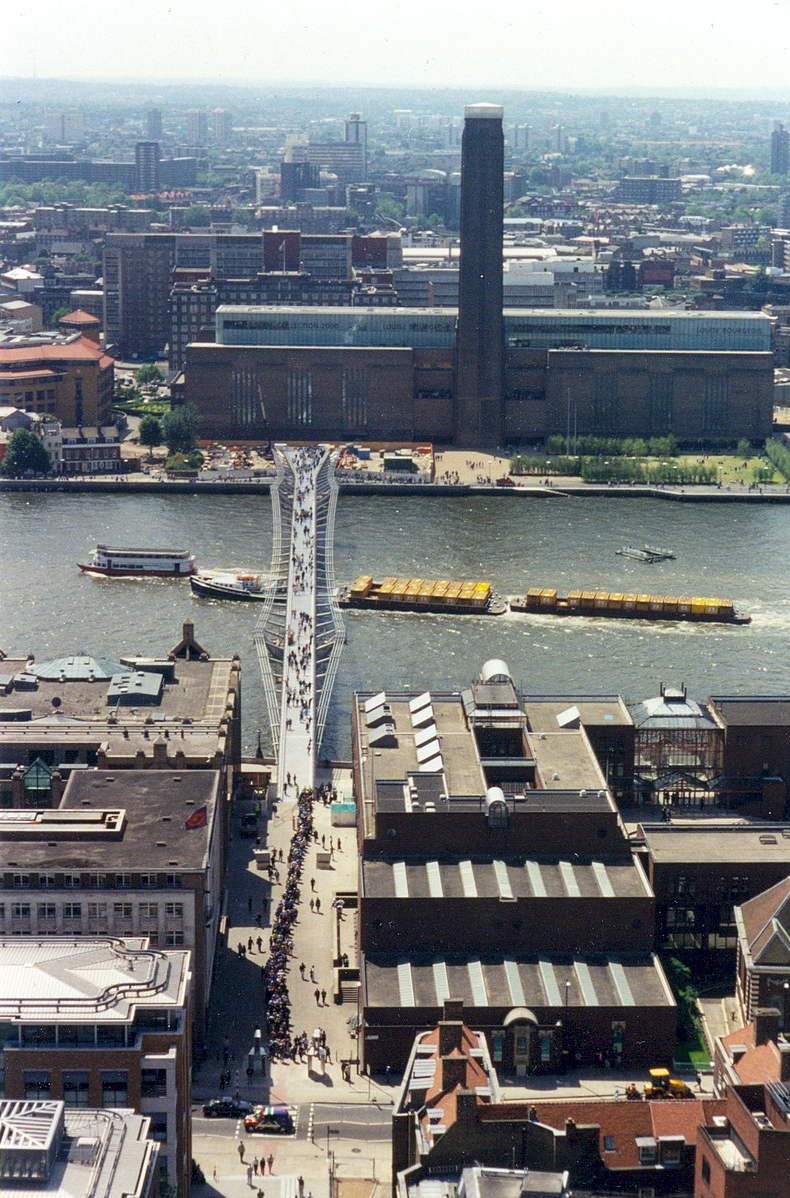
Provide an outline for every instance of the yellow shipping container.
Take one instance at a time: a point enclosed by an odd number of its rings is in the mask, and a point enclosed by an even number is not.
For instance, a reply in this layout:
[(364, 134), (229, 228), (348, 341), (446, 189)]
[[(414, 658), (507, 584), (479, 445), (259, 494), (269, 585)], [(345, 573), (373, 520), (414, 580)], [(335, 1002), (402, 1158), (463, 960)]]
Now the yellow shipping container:
[(581, 607), (591, 607), (595, 605), (597, 592), (582, 592), (581, 599)]
[(636, 608), (637, 600), (637, 596), (634, 594), (623, 594), (623, 608), (626, 610), (633, 610)]
[(363, 597), (367, 595), (372, 585), (373, 580), (371, 576), (360, 576), (354, 583), (351, 588), (351, 595), (355, 597)]
[(542, 594), (542, 589), (533, 587), (528, 590), (527, 594), (527, 598), (533, 600), (539, 600)]
[(641, 594), (637, 596), (636, 609), (640, 611), (645, 611), (649, 609), (652, 596), (645, 594)]
[(601, 609), (606, 608), (609, 604), (610, 594), (605, 592), (595, 592), (594, 607)]

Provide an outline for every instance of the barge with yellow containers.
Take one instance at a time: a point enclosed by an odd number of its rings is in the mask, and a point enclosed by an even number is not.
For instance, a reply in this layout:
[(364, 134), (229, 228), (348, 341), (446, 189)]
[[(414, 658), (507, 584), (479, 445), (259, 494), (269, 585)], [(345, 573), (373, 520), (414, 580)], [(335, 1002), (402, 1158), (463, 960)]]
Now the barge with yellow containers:
[(416, 611), (428, 613), (499, 615), (507, 611), (507, 601), (494, 594), (490, 583), (483, 581), (458, 581), (397, 577), (390, 576), (376, 582), (371, 576), (362, 575), (350, 586), (339, 591), (338, 600), (340, 606), (379, 610)]
[(510, 599), (510, 609), (515, 612), (524, 612), (574, 616), (629, 618), (653, 620), (667, 620), (744, 625), (751, 622), (751, 616), (737, 608), (732, 600), (712, 597), (686, 597), (594, 591), (570, 591), (565, 595), (558, 594), (556, 589), (531, 588), (524, 597)]

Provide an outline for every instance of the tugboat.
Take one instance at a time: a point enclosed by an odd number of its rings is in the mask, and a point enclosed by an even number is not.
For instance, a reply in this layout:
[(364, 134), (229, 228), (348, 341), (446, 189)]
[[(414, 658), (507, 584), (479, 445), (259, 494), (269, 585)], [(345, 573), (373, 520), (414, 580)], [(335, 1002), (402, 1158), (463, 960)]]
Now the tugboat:
[(673, 551), (645, 545), (640, 548), (629, 546), (623, 546), (616, 551), (618, 555), (624, 556), (652, 564), (656, 562), (675, 559), (675, 555)]
[(261, 574), (228, 570), (218, 571), (200, 570), (190, 578), (190, 585), (193, 593), (201, 597), (248, 601), (259, 601), (265, 598), (265, 591)]
[(98, 543), (96, 547), (90, 554), (87, 563), (78, 563), (78, 568), (84, 572), (116, 577), (187, 577), (195, 573), (195, 558), (186, 550), (113, 547)]

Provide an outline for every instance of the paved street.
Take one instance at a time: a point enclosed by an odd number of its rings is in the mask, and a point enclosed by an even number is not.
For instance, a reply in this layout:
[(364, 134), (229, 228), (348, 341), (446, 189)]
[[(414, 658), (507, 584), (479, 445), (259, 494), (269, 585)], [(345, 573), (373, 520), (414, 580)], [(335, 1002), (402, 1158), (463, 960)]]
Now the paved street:
[[(288, 982), (294, 1033), (324, 1028), (331, 1056), (324, 1073), (309, 1073), (306, 1063), (276, 1061), (268, 1074), (256, 1073), (249, 1085), (245, 1071), (256, 1028), (264, 1024), (260, 976), (267, 954), (270, 916), (282, 893), (282, 884), (269, 885), (266, 874), (255, 871), (252, 840), (239, 837), (240, 817), (247, 803), (234, 810), (228, 880), (228, 947), (219, 950), (206, 1057), (194, 1070), (193, 1154), (207, 1175), (206, 1198), (212, 1189), (228, 1198), (249, 1194), (246, 1161), (271, 1151), (275, 1158), (275, 1177), (264, 1182), (264, 1198), (289, 1198), (297, 1193), (297, 1177), (304, 1177), (305, 1198), (327, 1198), (327, 1151), (333, 1152), (339, 1177), (387, 1178), (391, 1159), (389, 1134), (394, 1083), (386, 1086), (383, 1078), (359, 1076), (352, 1065), (350, 1082), (342, 1081), (340, 1061), (357, 1058), (356, 1038), (350, 1021), (356, 1013), (355, 1003), (335, 1004), (333, 997), (333, 946), (337, 915), (332, 906), (337, 893), (356, 893), (358, 861), (354, 828), (332, 828), (328, 806), (314, 804), (314, 825), (319, 837), (306, 858)], [(253, 1102), (295, 1107), (296, 1133), (294, 1137), (248, 1136), (237, 1119), (204, 1119), (202, 1101), (218, 1096), (226, 1037), (232, 1078), (230, 1090)], [(261, 833), (269, 847), (287, 857), (296, 809), (295, 801), (278, 802), (267, 825), (261, 819)], [(319, 771), (318, 782), (330, 780), (341, 795), (350, 793), (349, 772), (336, 771), (331, 775)], [(317, 869), (315, 852), (331, 846), (333, 851), (329, 869)], [(353, 929), (357, 913), (349, 907), (344, 911), (343, 934)], [(251, 937), (254, 945), (243, 961), (236, 952), (240, 942), (247, 945)], [(320, 913), (310, 909), (310, 898), (320, 900)], [(253, 1192), (262, 1187), (261, 1179), (253, 1176)], [(343, 935), (345, 952), (355, 937)], [(239, 1145), (245, 1153), (245, 1164), (239, 1162)], [(305, 981), (300, 976), (299, 964), (305, 964)], [(263, 948), (259, 953), (256, 942), (259, 934)]]

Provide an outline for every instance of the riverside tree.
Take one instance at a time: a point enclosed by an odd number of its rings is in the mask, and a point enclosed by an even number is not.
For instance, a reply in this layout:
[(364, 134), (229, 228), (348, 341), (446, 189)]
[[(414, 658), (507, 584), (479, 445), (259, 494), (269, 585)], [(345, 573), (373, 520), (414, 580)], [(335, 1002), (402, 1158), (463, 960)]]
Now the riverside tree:
[(7, 451), (2, 463), (2, 473), (7, 476), (18, 476), (30, 472), (36, 474), (47, 474), (52, 468), (50, 456), (40, 437), (29, 429), (19, 428), (12, 433), (9, 441)]

